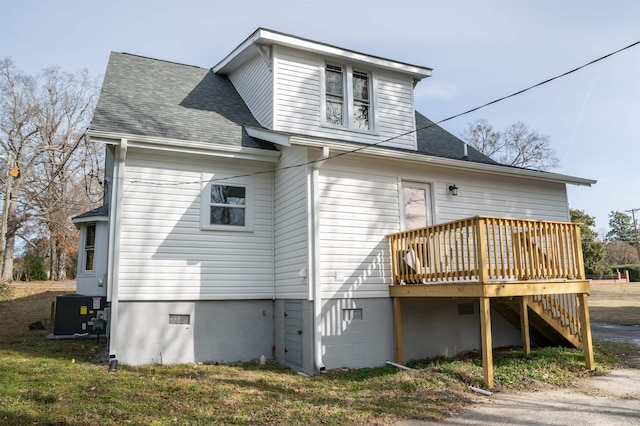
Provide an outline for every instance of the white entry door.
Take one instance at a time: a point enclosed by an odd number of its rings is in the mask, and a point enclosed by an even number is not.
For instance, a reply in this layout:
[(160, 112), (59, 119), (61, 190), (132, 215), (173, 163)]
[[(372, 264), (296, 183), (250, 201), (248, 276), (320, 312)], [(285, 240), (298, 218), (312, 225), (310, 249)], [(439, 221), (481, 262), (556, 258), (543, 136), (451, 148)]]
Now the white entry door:
[(432, 212), (431, 189), (431, 185), (427, 183), (409, 182), (402, 182), (403, 210), (403, 221), (402, 225), (404, 230), (409, 230), (432, 225)]

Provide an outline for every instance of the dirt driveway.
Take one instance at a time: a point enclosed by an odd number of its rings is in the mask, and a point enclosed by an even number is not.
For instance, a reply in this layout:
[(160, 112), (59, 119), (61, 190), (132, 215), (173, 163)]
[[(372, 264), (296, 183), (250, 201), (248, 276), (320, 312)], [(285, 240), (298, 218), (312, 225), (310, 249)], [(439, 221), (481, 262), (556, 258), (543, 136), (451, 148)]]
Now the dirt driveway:
[(438, 423), (445, 425), (608, 425), (640, 425), (640, 369), (614, 370), (610, 375), (580, 379), (575, 385), (569, 388), (518, 393), (505, 392), (496, 394), (478, 402), (475, 406), (464, 412)]
[[(530, 392), (504, 392), (496, 393), (489, 397), (476, 398), (477, 403), (461, 413), (437, 423), (421, 422), (401, 422), (397, 426), (411, 426), (435, 424), (444, 425), (578, 425), (582, 426), (595, 425), (640, 425), (640, 356), (630, 360), (637, 368), (614, 370), (609, 375), (579, 379), (571, 387), (560, 389), (538, 390)], [(593, 337), (601, 339), (634, 344), (640, 349), (640, 326), (614, 326), (599, 324), (592, 324)]]

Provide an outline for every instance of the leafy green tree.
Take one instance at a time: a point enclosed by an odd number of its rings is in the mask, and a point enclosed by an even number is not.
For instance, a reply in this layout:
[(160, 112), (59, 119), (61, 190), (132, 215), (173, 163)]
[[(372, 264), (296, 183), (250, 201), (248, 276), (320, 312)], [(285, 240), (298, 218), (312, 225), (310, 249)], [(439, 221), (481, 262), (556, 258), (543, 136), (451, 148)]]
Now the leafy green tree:
[(609, 226), (610, 230), (606, 236), (608, 240), (616, 240), (631, 243), (635, 241), (632, 217), (623, 212), (615, 211), (611, 211), (609, 214)]
[(571, 222), (580, 223), (581, 239), (585, 271), (586, 274), (599, 274), (603, 272), (604, 266), (602, 262), (604, 258), (604, 243), (597, 241), (598, 233), (594, 230), (595, 224), (595, 218), (586, 214), (583, 210), (570, 209)]
[(46, 280), (48, 277), (46, 272), (45, 261), (36, 250), (30, 249), (25, 252), (22, 258), (22, 276), (18, 277), (22, 281), (33, 281)]

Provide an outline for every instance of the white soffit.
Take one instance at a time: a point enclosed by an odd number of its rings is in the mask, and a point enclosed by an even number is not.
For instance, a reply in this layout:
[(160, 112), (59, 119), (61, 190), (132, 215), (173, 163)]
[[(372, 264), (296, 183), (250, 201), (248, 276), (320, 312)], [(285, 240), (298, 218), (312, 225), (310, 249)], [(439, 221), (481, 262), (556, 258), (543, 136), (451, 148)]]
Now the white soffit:
[(260, 129), (252, 127), (245, 127), (244, 128), (248, 135), (254, 138), (277, 144), (277, 145), (289, 147), (290, 145), (290, 138), (288, 135), (271, 131), (264, 129)]

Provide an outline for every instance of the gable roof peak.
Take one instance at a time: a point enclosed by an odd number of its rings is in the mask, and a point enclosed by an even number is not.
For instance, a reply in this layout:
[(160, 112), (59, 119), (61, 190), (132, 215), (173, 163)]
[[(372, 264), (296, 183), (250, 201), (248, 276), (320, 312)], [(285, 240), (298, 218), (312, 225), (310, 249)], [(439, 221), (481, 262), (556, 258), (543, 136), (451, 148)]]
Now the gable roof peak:
[(205, 68), (200, 66), (188, 64), (172, 61), (161, 59), (136, 54), (125, 52), (113, 52), (112, 50), (111, 55), (117, 54), (121, 55), (125, 55), (137, 58), (154, 61), (181, 66), (186, 67), (190, 67), (203, 70), (209, 70), (209, 68)]

